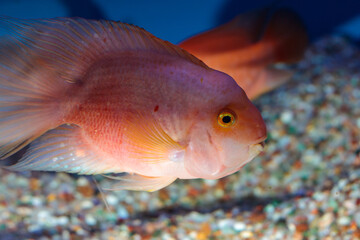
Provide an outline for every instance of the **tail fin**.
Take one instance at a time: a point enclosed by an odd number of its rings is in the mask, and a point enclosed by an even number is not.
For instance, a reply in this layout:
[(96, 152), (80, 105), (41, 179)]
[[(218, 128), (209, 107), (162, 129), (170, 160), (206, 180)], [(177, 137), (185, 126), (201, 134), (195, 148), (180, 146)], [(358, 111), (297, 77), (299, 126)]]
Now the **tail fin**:
[[(23, 41), (15, 36), (8, 39), (4, 39), (0, 46), (0, 159), (3, 159), (15, 153), (36, 138), (45, 132), (50, 128), (55, 127), (59, 121), (60, 117), (57, 113), (59, 90), (64, 88), (64, 81), (58, 81), (59, 77), (43, 63), (41, 58), (36, 56), (30, 46), (30, 44)], [(44, 65), (43, 69), (38, 66)]]
[(269, 13), (268, 8), (264, 8), (259, 10), (238, 15), (234, 19), (227, 23), (205, 32), (201, 33), (183, 41), (178, 45), (195, 55), (214, 54), (243, 48), (259, 40), (264, 29), (263, 28)]
[[(228, 23), (212, 30), (195, 36), (181, 43), (180, 46), (194, 54), (212, 68), (225, 72), (234, 78), (238, 84), (243, 87), (248, 96), (253, 99), (263, 93), (271, 90), (279, 86), (288, 80), (291, 76), (291, 72), (286, 70), (273, 69), (274, 64), (281, 63), (293, 63), (299, 61), (302, 57), (307, 47), (308, 39), (306, 30), (302, 22), (296, 13), (288, 9), (274, 9), (271, 5), (270, 7), (240, 15)], [(252, 78), (243, 77), (246, 72), (258, 67), (259, 71), (264, 70), (265, 75), (260, 79), (256, 76)]]
[(270, 44), (273, 46), (273, 62), (275, 63), (279, 62), (286, 63), (293, 63), (300, 60), (302, 58), (308, 43), (308, 39), (306, 29), (298, 15), (294, 12), (288, 9), (280, 9), (275, 12), (268, 23), (261, 41), (262, 42)]
[[(308, 41), (307, 32), (301, 20), (295, 12), (286, 8), (274, 10), (271, 6), (270, 7), (239, 15), (229, 22), (223, 25), (187, 39), (179, 44), (183, 48), (206, 62), (213, 57), (235, 54), (231, 57), (236, 58), (236, 53), (245, 53), (249, 50), (245, 49), (254, 44), (261, 44), (266, 43), (273, 47), (274, 51), (272, 52), (273, 56), (271, 60), (277, 62), (291, 63), (300, 60), (306, 48)], [(259, 56), (260, 60), (269, 57)], [(270, 53), (266, 50), (265, 54)]]

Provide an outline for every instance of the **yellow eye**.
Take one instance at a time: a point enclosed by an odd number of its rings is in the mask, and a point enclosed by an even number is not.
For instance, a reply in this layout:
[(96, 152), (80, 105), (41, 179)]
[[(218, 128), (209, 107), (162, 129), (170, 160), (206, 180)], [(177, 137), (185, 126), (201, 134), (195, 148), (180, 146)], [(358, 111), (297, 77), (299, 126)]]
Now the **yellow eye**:
[(226, 110), (224, 111), (222, 111), (218, 116), (218, 122), (220, 126), (225, 127), (230, 127), (234, 125), (236, 118), (235, 120), (235, 115), (232, 111)]

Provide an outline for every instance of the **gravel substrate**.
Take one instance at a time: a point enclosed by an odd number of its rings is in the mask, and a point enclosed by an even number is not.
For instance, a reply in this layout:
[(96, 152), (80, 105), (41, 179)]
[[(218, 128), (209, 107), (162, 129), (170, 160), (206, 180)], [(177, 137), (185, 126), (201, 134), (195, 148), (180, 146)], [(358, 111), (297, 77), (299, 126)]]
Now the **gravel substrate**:
[[(344, 38), (332, 36), (319, 40), (309, 48), (303, 61), (293, 68), (296, 73), (289, 83), (255, 101), (267, 124), (269, 135), (265, 152), (237, 173), (219, 180), (179, 180), (163, 190), (154, 193), (122, 191), (105, 193), (108, 209), (92, 177), (39, 172), (17, 173), (0, 169), (0, 239), (115, 239), (248, 239), (300, 239), (316, 240), (321, 239), (360, 239), (360, 50)], [(102, 184), (103, 178), (98, 176), (96, 180)]]

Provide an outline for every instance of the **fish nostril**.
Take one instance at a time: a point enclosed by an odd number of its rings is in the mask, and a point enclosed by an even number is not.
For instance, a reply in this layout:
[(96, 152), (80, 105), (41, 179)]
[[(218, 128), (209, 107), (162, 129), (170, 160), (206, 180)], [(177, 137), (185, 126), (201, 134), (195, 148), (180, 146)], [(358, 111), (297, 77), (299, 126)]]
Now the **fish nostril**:
[(213, 145), (213, 143), (211, 135), (207, 129), (207, 133), (208, 139), (210, 144)]

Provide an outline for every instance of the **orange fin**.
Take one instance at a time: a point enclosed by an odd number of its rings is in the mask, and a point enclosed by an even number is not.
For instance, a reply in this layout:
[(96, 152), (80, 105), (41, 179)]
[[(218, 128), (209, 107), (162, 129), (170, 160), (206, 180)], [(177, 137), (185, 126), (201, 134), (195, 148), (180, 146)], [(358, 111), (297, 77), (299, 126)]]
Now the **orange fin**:
[(256, 82), (256, 80), (247, 93), (249, 99), (253, 100), (255, 99), (264, 93), (268, 92), (284, 84), (285, 83), (292, 77), (293, 73), (291, 70), (282, 69), (278, 69), (274, 67), (267, 67), (264, 73), (266, 75), (263, 79), (264, 79), (264, 82), (258, 81), (260, 82)]
[(126, 124), (125, 135), (129, 142), (127, 150), (130, 154), (130, 158), (137, 159), (141, 162), (152, 163), (157, 163), (169, 161), (181, 161), (184, 159), (175, 159), (176, 157), (180, 157), (184, 155), (185, 148), (177, 142), (170, 137), (163, 129), (156, 119), (151, 115), (145, 115), (138, 113), (133, 113), (127, 120), (128, 123)]
[(266, 44), (270, 44), (273, 48), (273, 63), (279, 62), (288, 63), (292, 63), (298, 61), (302, 58), (307, 46), (308, 42), (308, 38), (306, 30), (304, 25), (298, 15), (293, 11), (284, 8), (276, 11), (271, 18), (265, 30), (263, 37), (260, 41)]
[(191, 53), (196, 55), (209, 54), (215, 54), (221, 52), (228, 51), (245, 47), (259, 40), (264, 30), (264, 25), (268, 16), (269, 8), (265, 8), (260, 10), (254, 11), (239, 15), (229, 22), (213, 29), (199, 34), (185, 40), (179, 44), (180, 46)]
[(280, 62), (285, 63), (292, 63), (300, 60), (305, 52), (308, 41), (306, 30), (302, 22), (296, 13), (287, 9), (279, 9), (273, 12), (271, 8), (264, 9), (240, 15), (228, 23), (224, 25), (189, 39), (181, 43), (180, 46), (203, 60), (206, 64), (215, 69), (231, 74), (227, 69), (232, 68), (243, 67), (247, 65), (256, 66), (264, 66)]
[(143, 191), (147, 191), (151, 192), (156, 191), (169, 185), (176, 180), (176, 177), (169, 176), (155, 177), (151, 177), (135, 174), (124, 173), (122, 176), (102, 175), (110, 179), (115, 180), (115, 183), (110, 185), (109, 187), (102, 187), (103, 190), (110, 190), (114, 191), (119, 190), (128, 190)]
[(35, 171), (57, 171), (82, 174), (99, 174), (122, 171), (115, 166), (110, 162), (99, 158), (91, 149), (83, 139), (81, 135), (81, 129), (75, 125), (62, 125), (55, 129), (49, 131), (31, 143), (30, 147), (19, 162), (6, 168), (11, 170), (20, 171), (34, 170)]

